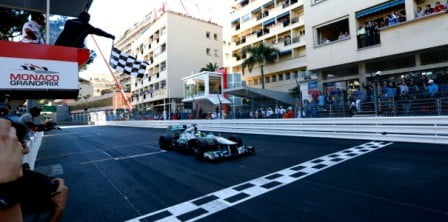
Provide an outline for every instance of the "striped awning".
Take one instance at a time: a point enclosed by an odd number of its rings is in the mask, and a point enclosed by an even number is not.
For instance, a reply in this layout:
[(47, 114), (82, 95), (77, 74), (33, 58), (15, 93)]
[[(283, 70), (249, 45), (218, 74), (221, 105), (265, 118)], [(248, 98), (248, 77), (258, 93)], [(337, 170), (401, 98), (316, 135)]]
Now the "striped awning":
[(278, 16), (277, 15), (277, 19), (279, 19), (287, 16), (291, 13), (288, 11), (284, 13), (283, 13)]
[(261, 11), (261, 7), (257, 8), (253, 10), (252, 11), (253, 14), (258, 12)]
[(363, 10), (356, 13), (356, 18), (360, 18), (368, 15), (383, 11), (384, 10), (400, 5), (404, 5), (405, 1), (406, 0), (393, 0), (388, 2)]
[(274, 4), (274, 0), (271, 1), (263, 5), (264, 8), (268, 7)]
[(268, 20), (264, 22), (263, 21), (263, 26), (265, 26), (269, 25), (273, 23), (275, 23), (275, 18), (272, 18)]
[(290, 53), (293, 51), (290, 49), (288, 50), (287, 50), (279, 52), (279, 55), (285, 55)]

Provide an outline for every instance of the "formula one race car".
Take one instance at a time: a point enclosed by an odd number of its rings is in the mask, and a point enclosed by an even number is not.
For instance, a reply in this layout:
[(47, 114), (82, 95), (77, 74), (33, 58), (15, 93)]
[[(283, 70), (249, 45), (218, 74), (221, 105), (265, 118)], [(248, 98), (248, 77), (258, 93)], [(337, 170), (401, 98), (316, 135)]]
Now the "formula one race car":
[(243, 145), (242, 139), (240, 137), (233, 135), (228, 138), (217, 136), (212, 133), (206, 133), (199, 131), (195, 125), (185, 126), (187, 125), (177, 125), (168, 127), (168, 135), (162, 135), (159, 139), (159, 145), (162, 150), (180, 150), (193, 151), (197, 159), (216, 160), (236, 156), (253, 153), (255, 152), (255, 148), (252, 146)]

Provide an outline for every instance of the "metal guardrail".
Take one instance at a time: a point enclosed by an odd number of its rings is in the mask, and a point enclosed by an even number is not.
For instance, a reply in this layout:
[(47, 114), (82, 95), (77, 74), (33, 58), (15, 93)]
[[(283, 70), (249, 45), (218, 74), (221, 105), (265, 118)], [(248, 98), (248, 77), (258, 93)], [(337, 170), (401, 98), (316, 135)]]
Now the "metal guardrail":
[(193, 123), (197, 124), (199, 130), (208, 131), (236, 133), (255, 134), (283, 136), (293, 136), (347, 139), (374, 140), (400, 142), (431, 143), (438, 144), (448, 144), (448, 117), (442, 116), (427, 116), (425, 117), (354, 117), (350, 118), (294, 119), (250, 119), (228, 120), (197, 120), (145, 121), (110, 121), (96, 122), (97, 125), (160, 128), (165, 128), (170, 125), (181, 124), (189, 124)]

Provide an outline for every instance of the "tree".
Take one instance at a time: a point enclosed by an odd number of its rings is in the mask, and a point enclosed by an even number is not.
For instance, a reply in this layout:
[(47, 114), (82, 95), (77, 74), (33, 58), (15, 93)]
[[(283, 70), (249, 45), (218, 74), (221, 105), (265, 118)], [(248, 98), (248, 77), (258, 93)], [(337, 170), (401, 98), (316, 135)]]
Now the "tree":
[(101, 95), (109, 94), (110, 93), (114, 92), (114, 89), (104, 89), (102, 90), (101, 91)]
[(50, 28), (49, 37), (50, 41), (48, 42), (53, 45), (56, 41), (63, 29), (66, 21), (68, 20), (68, 17), (66, 16), (53, 15), (49, 18), (51, 19), (47, 19), (47, 22), (49, 22)]
[(85, 101), (86, 100), (90, 98), (92, 96), (90, 95), (86, 95), (82, 97)]
[(218, 69), (218, 67), (217, 63), (212, 64), (211, 62), (207, 64), (206, 65), (206, 66), (200, 69), (200, 72), (207, 71), (213, 72), (214, 71)]
[(244, 75), (244, 71), (246, 67), (248, 68), (249, 72), (251, 72), (253, 67), (256, 65), (260, 66), (262, 90), (263, 89), (265, 88), (264, 75), (264, 66), (270, 64), (274, 63), (277, 56), (279, 52), (276, 48), (271, 48), (273, 47), (266, 46), (262, 43), (258, 45), (257, 46), (243, 49), (242, 52), (243, 56), (245, 53), (249, 57), (245, 59), (242, 64), (243, 75)]
[(25, 11), (14, 9), (4, 8), (0, 8), (0, 39), (3, 40), (13, 40), (13, 39), (21, 34), (22, 27), (28, 20), (29, 13), (26, 13)]

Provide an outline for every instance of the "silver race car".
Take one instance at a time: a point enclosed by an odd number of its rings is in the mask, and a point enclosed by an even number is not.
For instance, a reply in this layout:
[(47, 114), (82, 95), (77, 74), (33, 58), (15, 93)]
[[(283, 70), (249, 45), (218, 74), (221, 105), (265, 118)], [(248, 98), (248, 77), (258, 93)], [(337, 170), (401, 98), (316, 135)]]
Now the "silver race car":
[(159, 147), (164, 150), (178, 150), (193, 151), (197, 159), (215, 160), (254, 153), (256, 148), (252, 146), (243, 145), (242, 139), (240, 137), (233, 135), (228, 138), (217, 136), (212, 133), (206, 133), (199, 131), (195, 125), (177, 125), (173, 126), (169, 126), (167, 130), (167, 134), (159, 137)]

